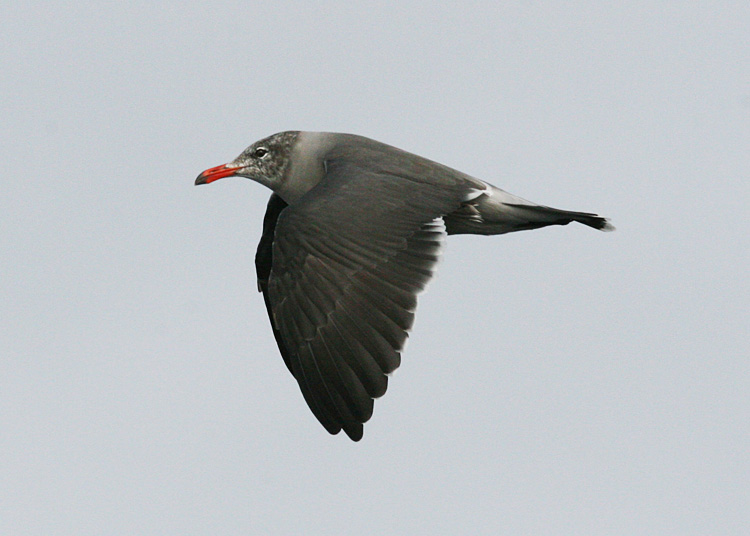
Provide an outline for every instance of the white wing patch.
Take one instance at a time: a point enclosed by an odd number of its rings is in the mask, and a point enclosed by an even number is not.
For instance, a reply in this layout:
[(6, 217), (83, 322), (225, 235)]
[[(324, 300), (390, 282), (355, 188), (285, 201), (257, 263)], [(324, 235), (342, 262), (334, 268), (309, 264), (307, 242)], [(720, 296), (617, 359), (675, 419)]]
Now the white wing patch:
[(467, 202), (472, 201), (476, 199), (482, 195), (492, 196), (492, 189), (490, 185), (483, 183), (486, 187), (483, 189), (479, 189), (473, 188), (469, 189), (469, 190), (462, 202), (466, 203)]
[[(429, 240), (437, 246), (437, 251), (435, 255), (435, 261), (430, 264), (429, 269), (431, 271), (433, 280), (435, 278), (438, 265), (442, 259), (443, 252), (445, 248), (447, 235), (445, 223), (443, 217), (437, 217), (429, 223), (425, 224), (422, 229), (429, 233)], [(420, 293), (425, 291), (423, 289)]]
[[(437, 217), (429, 223), (424, 226), (424, 230), (430, 233), (432, 241), (436, 243), (438, 247), (437, 256), (439, 261), (445, 247), (446, 239), (447, 235), (445, 223), (443, 217)], [(434, 266), (430, 268), (434, 271)]]

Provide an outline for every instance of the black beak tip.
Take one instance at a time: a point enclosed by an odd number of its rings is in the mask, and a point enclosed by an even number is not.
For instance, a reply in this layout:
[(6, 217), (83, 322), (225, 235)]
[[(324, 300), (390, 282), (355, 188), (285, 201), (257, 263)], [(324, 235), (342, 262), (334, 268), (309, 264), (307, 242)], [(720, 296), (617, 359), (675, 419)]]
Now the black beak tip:
[(195, 180), (195, 183), (193, 184), (198, 185), (207, 184), (206, 182), (206, 178), (202, 172)]

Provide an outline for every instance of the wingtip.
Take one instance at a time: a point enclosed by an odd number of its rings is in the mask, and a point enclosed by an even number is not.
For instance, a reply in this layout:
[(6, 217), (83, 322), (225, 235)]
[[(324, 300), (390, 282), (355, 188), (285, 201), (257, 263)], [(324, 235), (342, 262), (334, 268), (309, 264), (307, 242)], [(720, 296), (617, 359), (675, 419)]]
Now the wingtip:
[(346, 434), (352, 441), (357, 442), (361, 440), (363, 436), (363, 425), (360, 423), (348, 423), (343, 425), (343, 429)]

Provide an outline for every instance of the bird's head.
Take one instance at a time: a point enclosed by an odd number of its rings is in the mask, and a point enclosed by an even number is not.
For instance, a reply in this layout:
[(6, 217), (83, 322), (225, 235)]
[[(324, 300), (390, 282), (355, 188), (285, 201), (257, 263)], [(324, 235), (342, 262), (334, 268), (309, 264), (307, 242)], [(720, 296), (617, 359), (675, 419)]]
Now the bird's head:
[(256, 181), (274, 190), (280, 186), (290, 159), (292, 149), (299, 133), (298, 131), (285, 131), (260, 140), (250, 146), (231, 162), (205, 170), (196, 178), (195, 185), (206, 184), (225, 177), (236, 176), (248, 178)]

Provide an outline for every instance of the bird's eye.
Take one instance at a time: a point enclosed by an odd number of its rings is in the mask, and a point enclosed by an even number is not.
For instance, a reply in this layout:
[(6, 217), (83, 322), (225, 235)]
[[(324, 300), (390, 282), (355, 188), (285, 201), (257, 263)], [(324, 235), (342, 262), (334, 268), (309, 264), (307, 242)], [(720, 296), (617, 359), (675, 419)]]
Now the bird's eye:
[(254, 150), (253, 155), (253, 156), (257, 158), (261, 158), (268, 154), (268, 150), (267, 149), (263, 147), (259, 147)]

